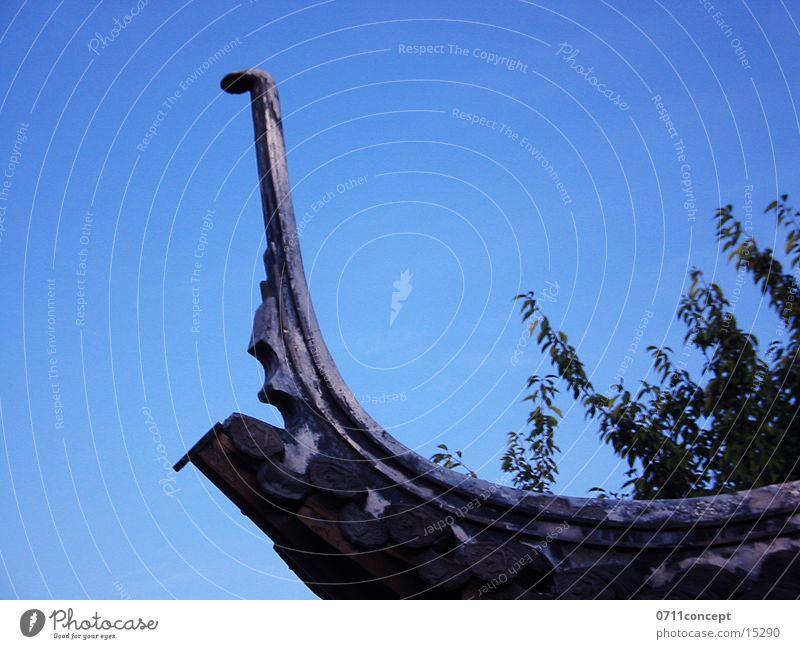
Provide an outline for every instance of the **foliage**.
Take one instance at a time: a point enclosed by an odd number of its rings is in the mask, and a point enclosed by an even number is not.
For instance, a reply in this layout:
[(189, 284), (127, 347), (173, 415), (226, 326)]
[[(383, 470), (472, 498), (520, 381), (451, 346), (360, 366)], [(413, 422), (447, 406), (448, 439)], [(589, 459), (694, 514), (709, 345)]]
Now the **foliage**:
[(477, 478), (477, 473), (467, 467), (462, 460), (462, 451), (451, 452), (446, 444), (440, 444), (436, 447), (441, 451), (432, 455), (431, 460), (436, 463), (448, 469), (454, 469), (463, 468), (470, 477)]
[[(733, 306), (719, 285), (706, 280), (702, 270), (692, 269), (690, 287), (679, 303), (678, 316), (687, 329), (680, 357), (669, 347), (649, 346), (656, 380), (642, 382), (634, 394), (619, 382), (606, 395), (596, 391), (566, 334), (553, 328), (532, 292), (520, 296), (522, 314), (543, 353), (547, 354), (557, 374), (529, 377), (527, 401), (532, 403), (527, 432), (509, 432), (502, 466), (518, 487), (541, 492), (550, 490), (557, 472), (555, 434), (563, 414), (553, 403), (561, 385), (583, 408), (587, 417), (597, 421), (601, 437), (628, 466), (622, 495), (643, 499), (708, 495), (800, 479), (800, 423), (797, 416), (800, 391), (800, 302), (797, 298), (800, 269), (800, 212), (792, 210), (785, 195), (767, 207), (787, 236), (784, 250), (789, 272), (769, 248), (760, 248), (729, 205), (716, 211), (716, 236), (738, 271), (737, 289), (748, 275), (779, 319), (774, 338), (761, 353), (756, 336), (738, 327)], [(686, 356), (697, 349), (703, 357), (702, 374), (696, 381), (687, 370)]]

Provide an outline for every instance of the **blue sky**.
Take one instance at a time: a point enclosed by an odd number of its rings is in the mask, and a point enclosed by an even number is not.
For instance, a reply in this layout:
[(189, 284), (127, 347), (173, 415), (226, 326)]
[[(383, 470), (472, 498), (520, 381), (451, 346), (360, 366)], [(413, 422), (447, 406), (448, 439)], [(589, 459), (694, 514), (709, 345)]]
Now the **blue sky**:
[[(4, 531), (0, 544), (0, 594), (7, 598), (311, 598), (274, 552), (269, 541), (192, 467), (175, 476), (169, 466), (215, 423), (236, 410), (280, 424), (280, 416), (256, 400), (262, 369), (246, 352), (264, 249), (248, 101), (219, 91), (222, 75), (248, 66), (268, 69), (279, 83), (293, 192), (305, 265), (318, 318), (339, 370), (372, 415), (405, 444), (428, 456), (440, 442), (463, 450), (467, 463), (488, 479), (497, 479), (506, 432), (524, 425), (523, 387), (528, 374), (549, 369), (525, 334), (513, 296), (526, 290), (550, 291), (547, 313), (577, 346), (597, 386), (609, 385), (620, 370), (631, 387), (649, 374), (647, 343), (681, 345), (675, 309), (693, 265), (730, 287), (736, 277), (715, 245), (711, 215), (720, 204), (753, 205), (753, 228), (763, 246), (775, 241), (775, 228), (760, 212), (778, 193), (798, 193), (798, 4), (794, 2), (573, 3), (563, 2), (266, 2), (125, 2), (4, 3), (0, 11), (2, 56), (0, 234), (3, 306), (0, 474)], [(560, 433), (559, 493), (584, 496), (592, 486), (620, 487), (623, 469), (569, 400)], [(767, 339), (777, 326), (757, 293), (745, 289), (736, 303), (736, 317)], [(406, 299), (392, 299), (399, 281)]]

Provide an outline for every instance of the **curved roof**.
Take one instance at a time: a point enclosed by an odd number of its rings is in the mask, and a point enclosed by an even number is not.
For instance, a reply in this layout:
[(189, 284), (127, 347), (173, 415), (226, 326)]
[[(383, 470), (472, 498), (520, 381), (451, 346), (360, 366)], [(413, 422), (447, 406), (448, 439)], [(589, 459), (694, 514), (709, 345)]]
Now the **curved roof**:
[(305, 277), (292, 204), (276, 82), (264, 71), (249, 70), (226, 75), (222, 89), (235, 94), (250, 92), (267, 244), (262, 300), (255, 317), (250, 351), (265, 368), (266, 380), (259, 396), (280, 409), (286, 428), (279, 429), (244, 415), (234, 414), (207, 434), (175, 468), (191, 460), (275, 541), (278, 552), (314, 592), (324, 597), (622, 597), (800, 597), (800, 481), (719, 496), (673, 500), (634, 501), (550, 496), (497, 485), (442, 468), (405, 447), (372, 419), (345, 384), (326, 346), (314, 312)]

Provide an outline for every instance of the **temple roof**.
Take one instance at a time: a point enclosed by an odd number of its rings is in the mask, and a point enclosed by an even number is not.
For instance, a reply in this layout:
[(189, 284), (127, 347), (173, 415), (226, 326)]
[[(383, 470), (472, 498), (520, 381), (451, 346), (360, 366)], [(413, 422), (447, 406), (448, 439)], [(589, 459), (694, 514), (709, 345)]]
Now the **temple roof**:
[(324, 598), (729, 598), (800, 597), (800, 481), (731, 494), (699, 498), (642, 501), (560, 497), (509, 488), (444, 469), (408, 449), (379, 426), (362, 407), (342, 379), (322, 338), (306, 283), (292, 206), (277, 87), (265, 71), (250, 70), (226, 75), (221, 87), (235, 94), (250, 92), (266, 235), (266, 280), (261, 285), (262, 303), (256, 313), (250, 348), (267, 373), (259, 397), (281, 410), (284, 429), (238, 413), (213, 427), (175, 466), (178, 471), (190, 461), (274, 541), (277, 552), (314, 593)]

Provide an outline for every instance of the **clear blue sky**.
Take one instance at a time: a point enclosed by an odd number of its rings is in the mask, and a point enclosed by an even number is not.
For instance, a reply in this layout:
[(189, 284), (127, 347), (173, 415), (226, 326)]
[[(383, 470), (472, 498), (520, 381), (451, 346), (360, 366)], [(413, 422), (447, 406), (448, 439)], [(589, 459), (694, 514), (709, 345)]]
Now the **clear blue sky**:
[[(0, 265), (3, 309), (0, 472), (3, 533), (0, 537), (0, 596), (31, 598), (299, 598), (312, 597), (275, 554), (269, 541), (192, 467), (175, 476), (169, 467), (216, 422), (236, 410), (280, 423), (279, 417), (256, 400), (262, 369), (246, 352), (264, 249), (248, 101), (222, 94), (217, 83), (227, 71), (263, 66), (279, 81), (294, 197), (307, 273), (324, 335), (342, 374), (373, 416), (402, 441), (427, 456), (442, 442), (464, 450), (466, 461), (488, 479), (497, 479), (506, 432), (524, 424), (522, 389), (528, 374), (548, 368), (525, 335), (512, 296), (522, 291), (552, 289), (548, 315), (571, 334), (598, 386), (609, 385), (620, 370), (631, 387), (651, 370), (646, 343), (678, 344), (683, 331), (672, 319), (690, 267), (698, 264), (729, 287), (736, 278), (715, 247), (711, 215), (719, 204), (752, 202), (755, 230), (765, 246), (776, 234), (761, 210), (778, 192), (800, 193), (797, 98), (800, 6), (795, 2), (348, 2), (141, 2), (3, 2), (1, 11)], [(559, 492), (584, 496), (592, 486), (620, 487), (623, 469), (569, 401), (561, 435)], [(767, 339), (776, 326), (757, 294), (743, 290), (735, 314)], [(392, 322), (394, 284), (407, 269), (411, 288)], [(651, 312), (637, 350), (631, 351), (642, 317)]]

